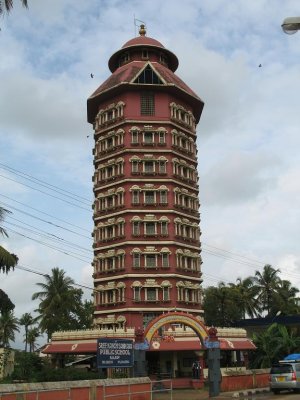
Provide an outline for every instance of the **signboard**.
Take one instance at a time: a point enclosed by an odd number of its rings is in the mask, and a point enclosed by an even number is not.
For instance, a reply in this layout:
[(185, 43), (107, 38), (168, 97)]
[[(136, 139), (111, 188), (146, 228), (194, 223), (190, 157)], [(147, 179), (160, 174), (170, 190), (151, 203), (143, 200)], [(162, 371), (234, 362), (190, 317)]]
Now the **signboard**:
[(102, 338), (98, 338), (97, 341), (97, 368), (112, 368), (133, 367), (133, 340), (127, 339), (120, 339)]
[(137, 350), (148, 350), (150, 346), (149, 347), (149, 343), (147, 339), (146, 339), (141, 343), (135, 343), (134, 345), (134, 349)]
[(216, 348), (220, 348), (220, 342), (218, 341), (213, 341), (205, 340), (204, 342), (204, 346), (209, 349)]

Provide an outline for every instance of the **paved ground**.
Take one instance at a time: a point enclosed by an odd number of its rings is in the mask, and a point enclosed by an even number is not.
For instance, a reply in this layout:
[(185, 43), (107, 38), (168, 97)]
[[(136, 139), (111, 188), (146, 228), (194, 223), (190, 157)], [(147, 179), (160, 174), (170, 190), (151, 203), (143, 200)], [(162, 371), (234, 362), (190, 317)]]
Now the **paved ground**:
[[(230, 392), (224, 392), (215, 397), (209, 397), (209, 392), (205, 389), (199, 389), (201, 390), (193, 389), (174, 389), (171, 398), (171, 393), (167, 391), (164, 393), (158, 392), (153, 394), (153, 400), (206, 400), (210, 399), (221, 400), (238, 398), (251, 399), (251, 395), (250, 391)], [(253, 395), (267, 391), (267, 389), (261, 389), (259, 390), (253, 390)]]
[[(205, 390), (199, 389), (201, 390), (193, 389), (174, 389), (171, 398), (171, 394), (168, 390), (164, 393), (158, 392), (154, 394), (153, 395), (153, 400), (171, 400), (169, 399), (176, 400), (204, 400), (209, 399), (209, 394), (207, 390)], [(232, 398), (234, 394), (230, 393), (221, 393), (220, 396), (214, 397), (214, 399), (225, 399)]]

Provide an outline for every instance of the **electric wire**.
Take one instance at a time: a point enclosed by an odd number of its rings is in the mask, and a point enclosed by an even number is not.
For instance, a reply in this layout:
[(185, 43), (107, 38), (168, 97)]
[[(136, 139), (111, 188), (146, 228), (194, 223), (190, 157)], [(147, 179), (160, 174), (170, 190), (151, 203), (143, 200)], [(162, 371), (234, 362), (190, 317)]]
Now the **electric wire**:
[(0, 177), (12, 181), (29, 188), (37, 191), (41, 193), (46, 195), (64, 202), (77, 208), (79, 208), (86, 211), (90, 211), (90, 209), (83, 207), (77, 204), (75, 204), (67, 200), (63, 199), (59, 197), (43, 191), (37, 188), (31, 186), (24, 183), (20, 183), (20, 182), (14, 179), (8, 177), (4, 175), (0, 174)]
[(56, 192), (72, 198), (77, 198), (87, 202), (87, 205), (89, 205), (91, 201), (91, 200), (68, 191), (57, 186), (51, 184), (45, 181), (39, 179), (27, 173), (25, 173), (9, 166), (6, 164), (0, 163), (0, 168), (9, 171), (9, 172), (35, 183), (37, 183), (52, 190)]
[(39, 235), (53, 241), (59, 242), (71, 247), (82, 250), (89, 253), (92, 253), (92, 250), (90, 249), (85, 248), (77, 244), (71, 242), (54, 234), (45, 231), (19, 220), (13, 217), (9, 216), (8, 215), (8, 219), (11, 219), (15, 221), (20, 222), (26, 226), (27, 226), (34, 229), (29, 229), (19, 225), (7, 222), (5, 223), (7, 223), (18, 228), (25, 229), (29, 231)]
[(5, 225), (5, 229), (25, 238), (36, 242), (44, 246), (48, 247), (57, 251), (61, 253), (79, 260), (85, 262), (91, 262), (91, 259), (84, 258), (84, 255), (79, 254), (74, 252), (67, 251), (64, 249), (46, 243), (40, 240), (36, 239), (33, 238), (27, 235), (21, 233), (17, 231), (6, 226)]
[[(91, 231), (81, 227), (79, 227), (79, 226), (66, 221), (56, 217), (52, 215), (37, 209), (26, 204), (11, 198), (11, 197), (1, 194), (0, 195), (0, 196), (4, 197), (9, 200), (26, 207), (32, 210), (52, 218), (71, 226), (72, 226), (86, 232), (90, 232)], [(10, 205), (9, 206), (9, 207), (20, 212), (23, 212), (24, 214), (29, 215), (35, 218), (40, 219), (37, 217), (35, 217), (30, 214), (28, 214), (24, 211), (22, 211)], [(47, 223), (63, 229), (67, 229), (53, 223), (49, 221), (41, 220)], [(1, 203), (5, 205), (6, 203), (0, 201)]]
[[(249, 267), (256, 268), (266, 264), (261, 262), (262, 261), (252, 259), (246, 256), (223, 249), (202, 242), (202, 245), (209, 247), (206, 249), (202, 247), (202, 251), (207, 254), (235, 262)], [(78, 202), (85, 204), (85, 201), (89, 202), (88, 199), (48, 183), (0, 162), (0, 168), (29, 181), (40, 185), (59, 194), (70, 198)], [(77, 245), (55, 235), (41, 230), (16, 219), (15, 220), (42, 232), (42, 234), (31, 230), (26, 229), (34, 234), (38, 234), (42, 237), (45, 237), (50, 240), (55, 240), (62, 241), (67, 246), (90, 252), (92, 251)], [(76, 232), (38, 217), (2, 202), (1, 203), (8, 207), (24, 214), (53, 226), (84, 237), (87, 238), (87, 237)], [(89, 211), (88, 209), (38, 189), (2, 175), (0, 175), (4, 178), (25, 186), (65, 202), (73, 206)], [(0, 194), (2, 196), (43, 214), (51, 217), (82, 230), (89, 231), (78, 226), (74, 225), (29, 206), (23, 203), (19, 202), (4, 195)], [(285, 274), (295, 277), (299, 277), (299, 274), (294, 274), (289, 271)], [(37, 241), (39, 244), (48, 245), (29, 237), (26, 238)], [(18, 228), (25, 229), (25, 228), (12, 223), (12, 225)], [(69, 255), (64, 250), (55, 248), (55, 249)], [(13, 231), (17, 234), (26, 237), (26, 235), (19, 234), (21, 232)], [(220, 277), (216, 277), (214, 279), (220, 281)], [(288, 270), (280, 269), (281, 272)], [(210, 275), (212, 281), (212, 279), (213, 275)], [(48, 247), (54, 248), (49, 245)]]

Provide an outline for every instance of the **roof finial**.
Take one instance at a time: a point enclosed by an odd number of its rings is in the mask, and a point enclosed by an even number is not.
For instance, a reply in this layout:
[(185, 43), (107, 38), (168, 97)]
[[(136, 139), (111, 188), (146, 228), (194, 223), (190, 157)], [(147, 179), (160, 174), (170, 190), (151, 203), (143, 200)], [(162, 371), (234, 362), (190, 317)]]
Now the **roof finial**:
[(139, 32), (140, 36), (145, 36), (146, 35), (146, 31), (145, 26), (146, 25), (142, 24), (140, 26)]

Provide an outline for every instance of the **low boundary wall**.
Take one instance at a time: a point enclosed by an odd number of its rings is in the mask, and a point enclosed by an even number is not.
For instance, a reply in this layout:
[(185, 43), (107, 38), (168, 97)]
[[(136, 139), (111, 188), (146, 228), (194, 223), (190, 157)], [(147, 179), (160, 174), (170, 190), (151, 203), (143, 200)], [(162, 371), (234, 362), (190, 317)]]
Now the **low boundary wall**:
[(151, 400), (151, 380), (147, 377), (141, 378), (107, 379), (75, 381), (52, 382), (36, 383), (0, 384), (0, 400), (54, 400), (65, 400), (66, 398), (72, 400), (111, 400), (115, 399), (126, 400)]
[(269, 386), (269, 369), (260, 369), (258, 370), (249, 370), (238, 372), (240, 371), (229, 371), (223, 372), (222, 376), (221, 389), (222, 392), (250, 389), (261, 388)]
[[(112, 400), (116, 399), (125, 400), (150, 400), (154, 382), (147, 377), (139, 378), (108, 379), (73, 381), (34, 383), (4, 384), (0, 384), (0, 400), (53, 400), (63, 400), (67, 398), (70, 400)], [(222, 371), (221, 392), (225, 392), (268, 387), (269, 383), (269, 368), (262, 370), (256, 370), (238, 371), (234, 370)], [(173, 389), (180, 388), (193, 388), (198, 389), (203, 386), (203, 379), (195, 387), (195, 380), (178, 378), (169, 380)]]

